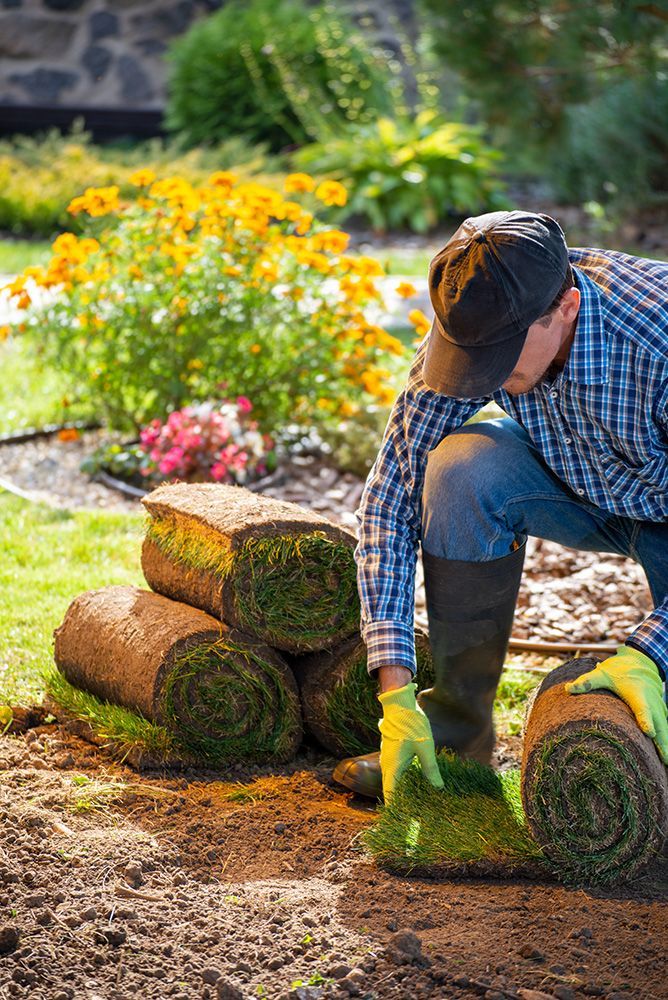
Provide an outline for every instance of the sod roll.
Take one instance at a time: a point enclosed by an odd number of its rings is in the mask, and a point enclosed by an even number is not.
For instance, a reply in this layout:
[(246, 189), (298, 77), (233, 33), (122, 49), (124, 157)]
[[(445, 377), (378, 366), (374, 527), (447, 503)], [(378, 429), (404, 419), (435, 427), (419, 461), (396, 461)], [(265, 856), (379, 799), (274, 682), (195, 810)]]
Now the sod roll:
[[(366, 644), (357, 634), (331, 650), (288, 658), (298, 683), (306, 727), (320, 744), (336, 756), (365, 754), (379, 748), (380, 742), (378, 723), (382, 711), (377, 696), (378, 684), (368, 673)], [(433, 669), (428, 635), (418, 630), (415, 636), (418, 686), (420, 690), (433, 684)]]
[(359, 629), (360, 610), (354, 557), (355, 535), (314, 512), (236, 486), (208, 483), (163, 484), (141, 499), (149, 515), (141, 556), (144, 575), (152, 590), (201, 609), (280, 650), (298, 653), (330, 648)]
[(134, 586), (109, 586), (79, 594), (71, 603), (60, 626), (55, 631), (54, 660), (68, 682), (103, 699), (135, 711), (170, 730), (184, 748), (215, 763), (286, 761), (293, 756), (303, 736), (297, 687), (290, 669), (276, 651), (201, 611)]
[(533, 702), (525, 726), (522, 768), (522, 799), (528, 825), (559, 878), (573, 882), (610, 884), (631, 878), (659, 852), (668, 835), (668, 774), (651, 739), (643, 734), (626, 704), (610, 692), (591, 692), (577, 696), (565, 693), (564, 684), (596, 666), (596, 659), (582, 656), (560, 665), (544, 679)]

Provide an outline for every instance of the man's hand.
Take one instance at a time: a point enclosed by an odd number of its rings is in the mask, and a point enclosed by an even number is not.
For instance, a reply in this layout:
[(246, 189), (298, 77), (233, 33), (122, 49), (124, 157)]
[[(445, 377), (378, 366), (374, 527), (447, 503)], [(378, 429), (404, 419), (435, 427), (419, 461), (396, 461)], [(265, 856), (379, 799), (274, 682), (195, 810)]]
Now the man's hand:
[(403, 686), (385, 691), (377, 696), (383, 707), (383, 717), (378, 724), (381, 735), (380, 762), (385, 804), (389, 800), (401, 775), (406, 769), (416, 754), (419, 758), (424, 775), (436, 788), (444, 788), (436, 760), (434, 743), (428, 718), (416, 702), (417, 684), (411, 682)]
[(664, 763), (668, 767), (668, 709), (663, 697), (661, 677), (655, 662), (638, 650), (625, 645), (619, 645), (615, 655), (602, 661), (592, 670), (583, 674), (571, 682), (566, 683), (565, 688), (568, 694), (579, 694), (594, 690), (607, 689), (619, 696), (631, 709), (641, 730), (652, 738)]

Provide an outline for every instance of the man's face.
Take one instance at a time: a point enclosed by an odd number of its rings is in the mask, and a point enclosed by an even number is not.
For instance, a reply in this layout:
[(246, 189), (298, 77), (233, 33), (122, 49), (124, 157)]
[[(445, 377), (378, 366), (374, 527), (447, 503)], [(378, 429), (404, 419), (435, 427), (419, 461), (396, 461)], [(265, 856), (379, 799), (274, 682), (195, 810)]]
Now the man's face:
[(511, 374), (501, 386), (512, 395), (519, 395), (528, 392), (543, 381), (552, 381), (565, 362), (575, 329), (575, 324), (579, 307), (580, 295), (578, 289), (572, 288), (566, 293), (559, 306), (551, 315), (548, 320), (539, 320), (530, 326), (522, 351)]

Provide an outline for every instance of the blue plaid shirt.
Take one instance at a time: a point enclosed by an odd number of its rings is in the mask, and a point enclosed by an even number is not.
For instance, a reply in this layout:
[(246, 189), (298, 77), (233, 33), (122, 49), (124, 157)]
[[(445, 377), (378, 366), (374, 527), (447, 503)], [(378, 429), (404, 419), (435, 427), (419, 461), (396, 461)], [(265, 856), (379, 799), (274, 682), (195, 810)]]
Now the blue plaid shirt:
[[(400, 664), (416, 671), (414, 636), (415, 571), (421, 528), (421, 496), (428, 453), (491, 399), (526, 429), (549, 467), (575, 492), (605, 511), (639, 520), (668, 521), (668, 263), (607, 250), (572, 248), (568, 253), (582, 300), (567, 365), (552, 383), (514, 397), (501, 388), (487, 396), (468, 399), (452, 398), (427, 388), (420, 373), (429, 335), (419, 344), (405, 386), (393, 405), (377, 457), (369, 473), (358, 508), (359, 537), (355, 552), (361, 608), (361, 633), (366, 644), (369, 673), (384, 664)], [(668, 666), (668, 595), (628, 638), (633, 645), (651, 657), (664, 675)]]

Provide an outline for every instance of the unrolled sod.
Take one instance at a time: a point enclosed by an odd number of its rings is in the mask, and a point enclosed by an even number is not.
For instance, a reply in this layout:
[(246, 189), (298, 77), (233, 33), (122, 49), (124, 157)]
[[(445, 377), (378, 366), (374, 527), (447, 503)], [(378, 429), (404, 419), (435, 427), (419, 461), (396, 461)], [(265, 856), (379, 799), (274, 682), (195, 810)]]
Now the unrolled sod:
[(630, 879), (660, 851), (668, 836), (668, 774), (651, 739), (641, 731), (627, 705), (612, 693), (596, 691), (574, 696), (565, 692), (564, 683), (595, 667), (597, 661), (589, 656), (566, 661), (544, 679), (532, 704), (525, 727), (521, 785), (523, 805), (529, 827), (558, 876), (568, 881), (610, 883)]
[(354, 557), (355, 535), (318, 514), (291, 503), (257, 494), (242, 487), (211, 483), (172, 483), (159, 486), (141, 500), (148, 513), (141, 560), (145, 579), (154, 591), (203, 610), (278, 649), (298, 653), (329, 648), (358, 631), (360, 612)]
[(80, 593), (71, 603), (60, 626), (54, 631), (56, 664), (70, 683), (112, 703), (124, 706), (169, 729), (184, 749), (216, 763), (285, 761), (293, 756), (302, 738), (301, 714), (297, 687), (290, 669), (276, 650), (228, 626), (204, 612), (139, 587), (114, 585)]

